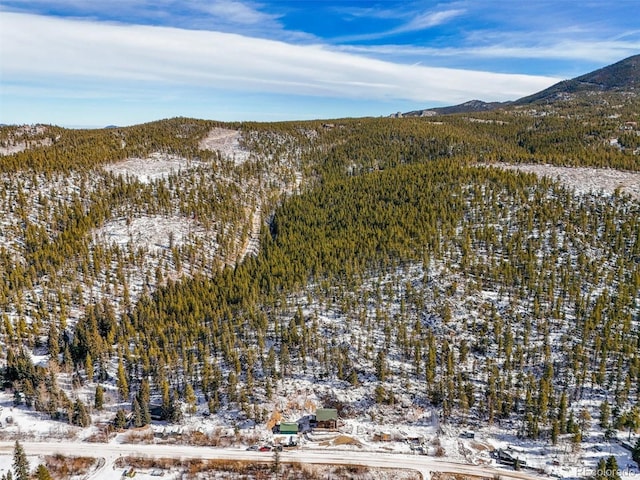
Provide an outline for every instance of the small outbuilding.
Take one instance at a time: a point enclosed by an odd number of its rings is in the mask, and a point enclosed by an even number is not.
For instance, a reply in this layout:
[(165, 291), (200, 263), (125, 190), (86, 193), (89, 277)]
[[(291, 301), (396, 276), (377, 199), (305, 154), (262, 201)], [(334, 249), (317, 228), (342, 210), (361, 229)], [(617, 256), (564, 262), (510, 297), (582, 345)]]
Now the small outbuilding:
[(376, 434), (375, 432), (373, 439), (378, 442), (390, 442), (392, 438), (391, 437), (391, 433), (387, 432), (377, 432)]
[(298, 433), (298, 424), (295, 422), (285, 422), (280, 424), (279, 432), (280, 434), (289, 435), (293, 435)]

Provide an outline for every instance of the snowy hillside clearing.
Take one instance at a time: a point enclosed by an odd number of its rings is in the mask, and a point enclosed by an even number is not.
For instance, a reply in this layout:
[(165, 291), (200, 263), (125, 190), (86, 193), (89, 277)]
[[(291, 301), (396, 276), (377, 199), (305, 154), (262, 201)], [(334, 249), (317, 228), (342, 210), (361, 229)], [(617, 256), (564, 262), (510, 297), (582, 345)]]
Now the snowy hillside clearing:
[(47, 132), (47, 128), (42, 125), (36, 125), (32, 126), (28, 125), (19, 127), (5, 140), (0, 143), (0, 156), (9, 155), (21, 152), (31, 148), (43, 146), (49, 146), (53, 144), (52, 139), (47, 137), (42, 138)]
[(618, 189), (636, 199), (640, 200), (640, 173), (609, 169), (578, 167), (564, 167), (541, 164), (509, 164), (499, 163), (494, 165), (501, 168), (517, 170), (555, 179), (582, 194), (587, 193), (601, 191), (607, 194), (612, 194)]
[(204, 236), (206, 232), (202, 225), (191, 219), (175, 216), (171, 217), (156, 215), (128, 219), (120, 218), (109, 221), (94, 232), (94, 241), (107, 244), (115, 244), (124, 247), (130, 244), (137, 248), (143, 248), (149, 251), (157, 251), (168, 250), (175, 246), (179, 246), (187, 243), (187, 238), (193, 235)]
[(199, 146), (201, 150), (218, 151), (225, 158), (232, 159), (237, 165), (244, 162), (250, 157), (250, 152), (240, 146), (241, 133), (236, 130), (221, 128), (213, 128), (205, 138), (201, 141)]
[(124, 161), (103, 166), (105, 170), (115, 175), (120, 175), (137, 178), (141, 183), (149, 183), (155, 180), (168, 178), (169, 175), (176, 174), (183, 170), (192, 168), (203, 165), (203, 163), (186, 159), (182, 157), (156, 152), (145, 158), (130, 158)]

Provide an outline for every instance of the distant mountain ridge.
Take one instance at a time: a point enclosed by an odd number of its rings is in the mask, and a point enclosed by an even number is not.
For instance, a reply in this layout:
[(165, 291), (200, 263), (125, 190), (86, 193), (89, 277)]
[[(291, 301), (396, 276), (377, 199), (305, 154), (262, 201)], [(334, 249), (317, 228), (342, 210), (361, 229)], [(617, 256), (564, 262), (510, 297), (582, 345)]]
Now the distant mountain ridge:
[(510, 104), (513, 102), (486, 102), (476, 99), (458, 105), (422, 110), (418, 110), (401, 114), (403, 116), (424, 116), (441, 115), (461, 113), (490, 111)]
[(391, 115), (396, 117), (403, 116), (428, 116), (489, 111), (510, 106), (515, 106), (542, 103), (551, 103), (561, 100), (565, 100), (574, 94), (586, 92), (632, 92), (640, 95), (640, 55), (634, 55), (613, 64), (575, 78), (559, 82), (544, 90), (514, 101), (500, 102), (486, 102), (479, 100), (472, 100), (458, 105), (419, 110)]
[(542, 102), (547, 103), (562, 99), (571, 94), (582, 92), (633, 92), (640, 93), (640, 55), (636, 55), (573, 79), (562, 81), (540, 92), (520, 99), (513, 103), (517, 105), (523, 105)]

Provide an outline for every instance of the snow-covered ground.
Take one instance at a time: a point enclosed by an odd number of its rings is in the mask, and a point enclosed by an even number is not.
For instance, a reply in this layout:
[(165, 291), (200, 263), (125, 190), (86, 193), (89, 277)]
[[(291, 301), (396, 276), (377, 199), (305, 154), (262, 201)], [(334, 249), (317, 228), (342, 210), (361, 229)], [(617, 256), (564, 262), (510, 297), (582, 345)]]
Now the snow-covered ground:
[(219, 151), (222, 156), (233, 160), (237, 164), (241, 164), (250, 158), (250, 152), (240, 146), (241, 132), (236, 130), (221, 128), (213, 128), (208, 134), (200, 143), (200, 150)]
[[(564, 478), (583, 478), (596, 468), (598, 460), (612, 455), (616, 457), (623, 478), (636, 479), (640, 476), (627, 451), (616, 441), (606, 442), (596, 421), (592, 422), (579, 448), (575, 450), (568, 436), (562, 436), (555, 447), (547, 440), (527, 440), (518, 436), (517, 425), (504, 421), (489, 425), (476, 421), (453, 420), (447, 423), (440, 423), (439, 412), (420, 400), (420, 384), (404, 383), (400, 375), (384, 383), (387, 390), (394, 392), (397, 401), (392, 405), (375, 404), (372, 399), (364, 377), (356, 387), (346, 382), (319, 379), (319, 366), (308, 363), (307, 371), (277, 382), (273, 399), (258, 406), (267, 413), (262, 422), (257, 424), (236, 410), (222, 410), (217, 415), (205, 416), (208, 407), (201, 397), (195, 414), (187, 415), (179, 426), (155, 421), (149, 430), (160, 436), (186, 436), (198, 432), (231, 448), (286, 442), (288, 438), (272, 434), (270, 426), (277, 421), (298, 421), (331, 399), (348, 406), (340, 420), (337, 432), (315, 432), (298, 435), (297, 441), (301, 451), (336, 451), (348, 456), (354, 452), (388, 453), (422, 455), (475, 465), (499, 466), (490, 452), (500, 448), (522, 461), (537, 472)], [(393, 299), (397, 296), (407, 297), (409, 289), (417, 289), (428, 272), (427, 290), (449, 288), (445, 270), (434, 262), (427, 271), (421, 264), (410, 265), (363, 281), (352, 300), (364, 306), (368, 315), (376, 316), (377, 303), (373, 300), (377, 291), (386, 312), (391, 316), (400, 312), (400, 305)], [(13, 407), (10, 392), (1, 392), (0, 400), (2, 406), (0, 438), (7, 440), (73, 439), (82, 440), (98, 433), (99, 427), (81, 430), (64, 423), (51, 421), (44, 416), (21, 407)], [(344, 300), (338, 293), (340, 285), (333, 286), (335, 294), (332, 300), (319, 301), (321, 285), (310, 285), (311, 296), (291, 295), (287, 300), (290, 307), (281, 320), (284, 325), (299, 305), (305, 318), (316, 317), (321, 332), (330, 332), (337, 343), (350, 343), (354, 349), (357, 344), (349, 338), (367, 338), (367, 332), (341, 312), (340, 305)], [(492, 291), (480, 291), (455, 308), (454, 317), (461, 321), (477, 314), (474, 306), (484, 302), (494, 302), (500, 308), (500, 299)], [(94, 416), (94, 425), (111, 419), (118, 405), (115, 399), (115, 385), (110, 384), (110, 411)], [(114, 438), (112, 442), (149, 441), (153, 436), (140, 431), (136, 433), (125, 432)], [(393, 349), (387, 352), (391, 368), (409, 370), (411, 365), (403, 363)], [(92, 387), (86, 386), (72, 393), (91, 405)], [(454, 324), (445, 325), (434, 315), (429, 321), (432, 328), (457, 330)], [(115, 471), (110, 467), (101, 470), (104, 480)], [(378, 330), (372, 342), (385, 341)], [(139, 472), (140, 478), (151, 478), (151, 472)], [(432, 299), (427, 297), (427, 309), (433, 309)], [(7, 415), (13, 416), (13, 423), (7, 426)], [(584, 405), (593, 407), (596, 403), (585, 400)], [(475, 438), (467, 438), (469, 430), (473, 430)], [(626, 439), (626, 433), (619, 432), (620, 440)], [(362, 370), (373, 370), (363, 363)]]
[[(640, 478), (640, 472), (627, 451), (615, 441), (607, 442), (594, 430), (584, 442), (579, 450), (573, 450), (568, 440), (562, 439), (556, 447), (544, 442), (525, 441), (496, 426), (480, 428), (474, 432), (475, 439), (463, 438), (469, 430), (448, 425), (437, 428), (433, 425), (420, 427), (393, 424), (372, 426), (371, 421), (350, 419), (340, 422), (338, 432), (316, 432), (297, 436), (298, 447), (283, 454), (283, 460), (330, 462), (339, 458), (369, 461), (371, 465), (382, 466), (373, 459), (388, 458), (390, 463), (397, 455), (410, 455), (416, 460), (411, 463), (401, 461), (395, 462), (395, 468), (401, 467), (423, 469), (427, 471), (456, 471), (456, 464), (497, 469), (505, 477), (519, 473), (498, 464), (490, 452), (499, 448), (528, 465), (521, 470), (523, 475), (572, 479), (586, 478), (593, 474), (599, 459), (613, 454), (617, 459), (622, 479), (636, 480)], [(3, 426), (0, 441), (11, 442), (19, 440), (23, 443), (46, 441), (54, 449), (58, 448), (62, 452), (96, 459), (90, 478), (106, 480), (122, 473), (122, 465), (117, 466), (116, 459), (134, 449), (142, 458), (151, 454), (167, 458), (183, 458), (187, 455), (203, 459), (201, 447), (183, 447), (180, 437), (192, 432), (222, 436), (224, 441), (208, 451), (206, 458), (252, 458), (272, 462), (272, 454), (268, 452), (245, 452), (248, 445), (269, 445), (281, 441), (286, 444), (289, 438), (274, 435), (263, 426), (249, 431), (241, 430), (239, 435), (232, 429), (223, 429), (217, 426), (218, 420), (196, 416), (188, 418), (183, 425), (169, 426), (160, 422), (134, 433), (121, 433), (111, 438), (108, 445), (83, 441), (87, 433), (63, 423), (33, 417), (33, 413), (19, 408), (4, 407), (1, 418)], [(8, 449), (0, 454), (0, 475), (12, 467), (11, 453)], [(45, 461), (44, 454), (36, 454), (43, 449), (28, 450), (28, 459), (32, 468)], [(159, 468), (137, 469), (136, 478), (151, 479), (159, 474)], [(372, 432), (391, 433), (389, 441), (376, 441), (370, 436)], [(173, 468), (166, 472), (169, 478), (180, 478), (180, 468)], [(2, 393), (1, 403), (6, 406), (10, 398)], [(164, 434), (174, 436), (170, 441), (158, 438)], [(14, 423), (9, 426), (5, 423), (9, 415)], [(142, 440), (136, 444), (136, 435)], [(393, 475), (387, 478), (403, 478)]]
[[(629, 467), (631, 455), (616, 443), (604, 442), (602, 432), (594, 425), (587, 433), (579, 451), (571, 451), (569, 439), (563, 438), (555, 448), (547, 442), (526, 441), (519, 438), (513, 424), (474, 425), (475, 439), (461, 437), (470, 426), (459, 423), (441, 424), (437, 412), (428, 406), (423, 387), (402, 375), (413, 367), (397, 351), (388, 350), (388, 363), (397, 374), (383, 386), (396, 396), (394, 405), (378, 404), (371, 399), (371, 390), (361, 372), (373, 370), (371, 357), (354, 362), (361, 375), (356, 386), (345, 381), (327, 380), (319, 365), (310, 361), (304, 370), (278, 384), (273, 399), (258, 406), (268, 413), (266, 421), (277, 413), (283, 420), (297, 421), (331, 399), (351, 407), (340, 421), (338, 433), (316, 433), (299, 436), (300, 448), (326, 450), (405, 453), (423, 452), (430, 456), (442, 455), (448, 459), (475, 464), (496, 464), (489, 452), (498, 447), (514, 453), (529, 465), (551, 474), (569, 478), (579, 478), (595, 466), (599, 458), (612, 454), (616, 456), (625, 478), (637, 478), (637, 469)], [(371, 322), (381, 311), (391, 319), (401, 312), (399, 299), (413, 295), (427, 273), (422, 265), (415, 264), (401, 270), (366, 279), (352, 296), (340, 294), (338, 285), (332, 290), (333, 300), (320, 300), (322, 287), (313, 284), (308, 291), (289, 297), (289, 309), (278, 312), (282, 325), (287, 325), (299, 305), (305, 317), (317, 319), (321, 335), (348, 350), (368, 349), (368, 343), (377, 347), (384, 342), (384, 333)], [(193, 217), (138, 212), (130, 217), (115, 216), (93, 231), (93, 248), (114, 244), (139, 253), (140, 260), (127, 271), (134, 303), (146, 282), (151, 290), (156, 286), (150, 274), (162, 265), (175, 274), (176, 264), (170, 248), (201, 244), (189, 243), (208, 235), (213, 243), (215, 236)], [(158, 434), (200, 432), (212, 436), (220, 433), (230, 444), (240, 447), (255, 443), (270, 443), (276, 440), (265, 422), (256, 424), (238, 412), (228, 410), (204, 418), (207, 407), (201, 397), (197, 415), (185, 417), (183, 424), (172, 426), (156, 421), (151, 429)], [(82, 440), (98, 433), (98, 427), (82, 430), (21, 407), (13, 407), (10, 392), (0, 392), (1, 421), (0, 438), (13, 440), (64, 439)], [(498, 310), (506, 307), (506, 300), (500, 300), (495, 291), (487, 290), (461, 295), (466, 286), (461, 284), (447, 301), (453, 308), (454, 322), (446, 325), (436, 313), (433, 293), (424, 293), (425, 306), (420, 318), (435, 331), (453, 336), (464, 322), (477, 316), (480, 304), (491, 304)], [(611, 193), (621, 185), (638, 193), (639, 174), (589, 169), (565, 169), (536, 165), (511, 167), (557, 177), (584, 192), (602, 188)], [(206, 167), (202, 163), (157, 153), (146, 159), (131, 159), (108, 167), (110, 172), (139, 180), (146, 185), (155, 182), (175, 180), (184, 172)], [(244, 236), (232, 230), (228, 233), (236, 244), (234, 260), (259, 251), (258, 237), (264, 213), (261, 201), (250, 202), (252, 194), (261, 196), (257, 181), (238, 181), (244, 203), (239, 209), (246, 220)], [(235, 163), (248, 161), (250, 155), (240, 147), (239, 132), (214, 128), (201, 147), (218, 151)], [(108, 276), (104, 275), (85, 286), (83, 304), (102, 298), (118, 303), (118, 295), (111, 293)], [(432, 265), (428, 271), (430, 283), (425, 292), (437, 290), (441, 294), (452, 285), (453, 278), (438, 265)], [(284, 193), (293, 193), (303, 178), (293, 165), (283, 165), (290, 178), (275, 175), (267, 180), (282, 183)], [(73, 390), (70, 379), (61, 375), (61, 385), (72, 396), (91, 404), (92, 385)], [(112, 419), (118, 405), (114, 395), (108, 400), (109, 410), (101, 414), (94, 413), (94, 425)], [(360, 305), (365, 319), (363, 323), (345, 313), (339, 304), (344, 301)], [(36, 205), (37, 182), (24, 183), (30, 202)], [(64, 199), (87, 182), (79, 179), (59, 195)], [(1, 224), (11, 229), (17, 218), (6, 215)], [(34, 289), (31, 304), (35, 304), (44, 290), (38, 286)], [(72, 319), (79, 318), (83, 311), (72, 308)], [(113, 442), (125, 442), (127, 433), (116, 436)], [(205, 251), (213, 256), (217, 249), (208, 244)], [(7, 456), (0, 456), (0, 473)], [(381, 299), (382, 309), (373, 299), (377, 297)], [(385, 292), (395, 289), (396, 298)], [(234, 178), (237, 172), (232, 171), (227, 178)]]
[(4, 140), (0, 142), (0, 156), (9, 155), (23, 151), (31, 148), (43, 146), (49, 146), (53, 143), (51, 138), (46, 137), (42, 138), (48, 129), (43, 125), (24, 125), (17, 128)]
[(182, 170), (194, 168), (204, 164), (198, 161), (189, 160), (179, 156), (157, 152), (150, 155), (146, 158), (132, 158), (119, 162), (105, 165), (103, 169), (115, 175), (121, 175), (125, 177), (132, 177), (137, 179), (143, 183), (149, 183), (155, 180), (168, 178), (169, 175), (175, 174), (179, 174)]
[(175, 246), (183, 245), (191, 235), (202, 236), (207, 233), (202, 225), (193, 220), (175, 216), (169, 217), (156, 215), (128, 219), (120, 218), (106, 222), (102, 227), (94, 231), (94, 241), (109, 244), (116, 244), (122, 247), (132, 244), (136, 249), (141, 248), (150, 251), (157, 251), (168, 250)]
[(604, 192), (611, 195), (618, 189), (636, 199), (640, 200), (640, 173), (609, 169), (578, 167), (564, 167), (541, 164), (507, 164), (499, 163), (494, 165), (501, 168), (517, 170), (555, 179), (571, 188), (575, 189), (577, 193)]
[(33, 146), (48, 146), (52, 144), (50, 139), (45, 139), (37, 141), (29, 142), (23, 141), (25, 140), (12, 142), (5, 145), (0, 145), (0, 156), (9, 155), (21, 152)]

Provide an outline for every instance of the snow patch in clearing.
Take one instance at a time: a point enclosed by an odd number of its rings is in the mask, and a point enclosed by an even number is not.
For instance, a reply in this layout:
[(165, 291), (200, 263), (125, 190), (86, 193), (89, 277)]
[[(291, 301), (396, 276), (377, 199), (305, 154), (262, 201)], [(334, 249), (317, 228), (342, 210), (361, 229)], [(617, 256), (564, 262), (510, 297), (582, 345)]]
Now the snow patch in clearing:
[(241, 147), (239, 142), (241, 137), (241, 132), (235, 130), (216, 127), (211, 130), (205, 138), (201, 140), (199, 146), (200, 150), (218, 151), (224, 158), (233, 160), (235, 164), (240, 164), (248, 160), (250, 156), (250, 151)]
[(611, 169), (605, 169), (581, 167), (564, 167), (541, 164), (523, 164), (513, 165), (500, 163), (495, 166), (507, 169), (513, 169), (542, 176), (553, 178), (574, 189), (579, 193), (587, 193), (599, 191), (609, 194), (613, 194), (617, 188), (636, 199), (640, 199), (640, 173)]
[(129, 219), (122, 218), (107, 222), (94, 233), (94, 239), (106, 243), (117, 244), (124, 247), (130, 243), (137, 248), (145, 248), (157, 251), (170, 248), (185, 243), (188, 236), (195, 234), (202, 236), (206, 233), (204, 228), (195, 221), (184, 217), (147, 216)]
[(23, 151), (32, 148), (43, 146), (49, 146), (53, 144), (52, 139), (47, 137), (39, 138), (35, 137), (41, 137), (47, 132), (47, 128), (43, 125), (22, 125), (11, 131), (0, 142), (0, 156), (9, 155)]
[(143, 183), (150, 183), (156, 180), (163, 179), (173, 174), (177, 174), (183, 170), (194, 168), (203, 164), (202, 162), (187, 159), (179, 156), (156, 152), (145, 158), (130, 158), (124, 161), (103, 166), (105, 170), (116, 175), (122, 175), (125, 177), (134, 177)]

